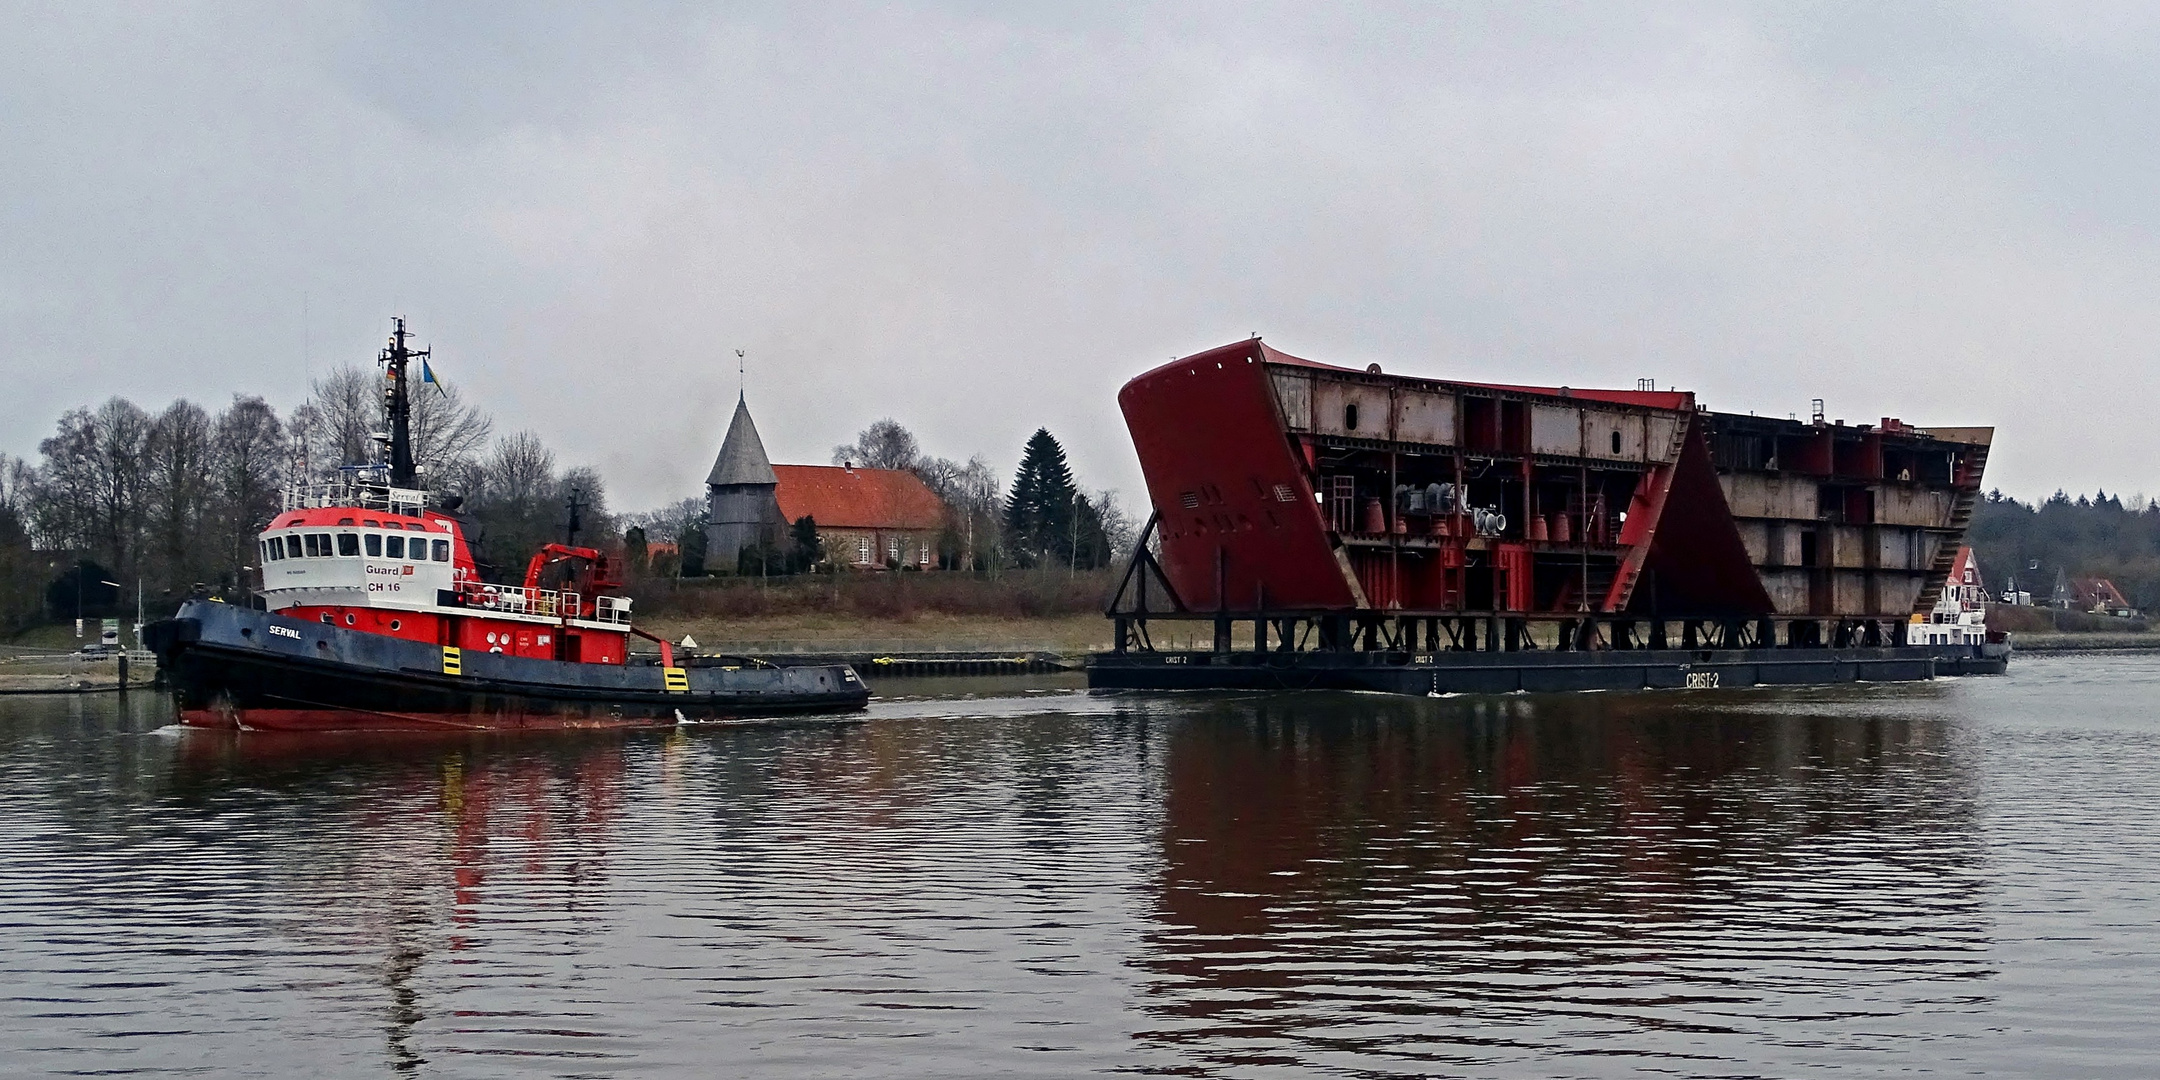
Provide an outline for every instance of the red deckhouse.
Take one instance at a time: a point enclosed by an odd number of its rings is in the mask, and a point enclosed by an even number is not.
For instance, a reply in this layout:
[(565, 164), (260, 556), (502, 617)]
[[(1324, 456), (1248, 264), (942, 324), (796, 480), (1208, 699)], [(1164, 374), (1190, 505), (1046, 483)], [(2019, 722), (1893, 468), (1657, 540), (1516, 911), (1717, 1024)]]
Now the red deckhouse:
[(1249, 340), (1178, 360), (1132, 379), (1118, 396), (1146, 478), (1160, 540), (1159, 569), (1144, 552), (1113, 604), (1113, 615), (1185, 618), (1250, 619), (1294, 638), (1301, 626), (1423, 648), (1466, 632), (1527, 637), (1532, 623), (1559, 624), (1563, 646), (1663, 641), (1665, 619), (1731, 644), (1888, 644), (1939, 594), (1978, 494), (1992, 429), (1786, 420), (1708, 412), (1688, 392), (1516, 386), (1445, 381), (1311, 363)]
[(297, 488), (286, 493), (285, 509), (260, 536), (264, 603), (270, 612), (367, 632), (480, 652), (592, 663), (623, 663), (629, 631), (630, 600), (596, 592), (612, 587), (610, 559), (592, 549), (550, 544), (531, 560), (522, 586), (483, 583), (458, 519), (428, 508), (424, 491), (353, 481)]

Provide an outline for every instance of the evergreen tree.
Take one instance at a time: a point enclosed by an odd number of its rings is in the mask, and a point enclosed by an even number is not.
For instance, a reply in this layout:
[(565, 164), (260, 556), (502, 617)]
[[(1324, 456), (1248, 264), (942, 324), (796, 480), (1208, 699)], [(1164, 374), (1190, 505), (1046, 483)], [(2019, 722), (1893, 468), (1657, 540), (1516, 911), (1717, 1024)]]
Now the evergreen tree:
[(707, 573), (706, 562), (708, 541), (704, 517), (700, 516), (692, 522), (685, 524), (676, 538), (678, 545), (680, 575), (686, 577), (702, 577)]
[(1005, 523), (1009, 548), (1022, 566), (1052, 565), (1065, 562), (1072, 549), (1077, 493), (1063, 449), (1047, 429), (1038, 429), (1028, 440), (1007, 501)]
[(791, 549), (787, 558), (788, 573), (799, 573), (811, 570), (824, 559), (825, 551), (813, 517), (805, 515), (793, 522), (790, 528)]

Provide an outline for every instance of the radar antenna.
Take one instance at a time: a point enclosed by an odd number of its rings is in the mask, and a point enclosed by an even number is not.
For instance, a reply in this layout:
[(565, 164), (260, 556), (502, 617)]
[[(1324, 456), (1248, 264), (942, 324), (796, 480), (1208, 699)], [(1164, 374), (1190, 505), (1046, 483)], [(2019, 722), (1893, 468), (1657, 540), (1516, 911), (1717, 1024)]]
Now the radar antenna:
[(385, 399), (390, 428), (389, 467), (389, 482), (393, 487), (414, 488), (418, 487), (418, 477), (412, 453), (410, 426), (411, 406), (407, 386), (409, 360), (430, 358), (432, 349), (414, 350), (407, 347), (408, 334), (404, 317), (394, 317), (394, 329), (388, 344), (377, 359), (386, 369)]

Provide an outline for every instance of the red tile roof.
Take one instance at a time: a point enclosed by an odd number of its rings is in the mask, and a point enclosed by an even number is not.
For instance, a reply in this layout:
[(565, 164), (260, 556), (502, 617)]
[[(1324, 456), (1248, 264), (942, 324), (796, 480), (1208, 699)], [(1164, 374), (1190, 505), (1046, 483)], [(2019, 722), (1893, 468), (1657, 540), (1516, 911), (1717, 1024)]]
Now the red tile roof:
[(2119, 608), (2130, 608), (2128, 601), (2111, 580), (2104, 578), (2081, 578), (2073, 581), (2072, 587), (2078, 607), (2089, 609), (2102, 607)]
[(900, 470), (793, 465), (773, 465), (778, 481), (775, 494), (784, 520), (790, 523), (808, 515), (821, 527), (908, 530), (938, 529), (944, 524), (945, 509), (940, 499), (913, 473)]

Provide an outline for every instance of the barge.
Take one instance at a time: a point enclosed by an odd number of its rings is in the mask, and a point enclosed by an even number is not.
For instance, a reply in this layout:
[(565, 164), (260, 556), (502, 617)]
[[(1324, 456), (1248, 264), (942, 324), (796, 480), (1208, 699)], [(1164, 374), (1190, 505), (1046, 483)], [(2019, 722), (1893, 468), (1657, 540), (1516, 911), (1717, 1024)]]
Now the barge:
[[(862, 710), (869, 690), (847, 664), (780, 666), (739, 657), (677, 658), (672, 644), (634, 627), (614, 556), (576, 543), (579, 510), (573, 498), (565, 544), (548, 544), (531, 556), (520, 583), (485, 580), (454, 498), (439, 498), (419, 484), (409, 436), (408, 364), (427, 355), (411, 350), (400, 319), (380, 359), (386, 376), (387, 461), (345, 468), (333, 480), (288, 488), (280, 511), (257, 537), (261, 587), (246, 606), (197, 596), (145, 631), (182, 723), (200, 727), (271, 730), (505, 730), (641, 726)], [(650, 639), (658, 655), (631, 653), (631, 637)]]
[[(1118, 395), (1154, 508), (1105, 611), (1114, 622), (1114, 649), (1089, 658), (1091, 686), (1148, 689), (1298, 686), (1428, 693), (1898, 681), (2005, 671), (2010, 651), (2002, 637), (1909, 642), (1908, 627), (1941, 599), (1978, 497), (1993, 429), (1831, 422), (1816, 408), (1808, 421), (1711, 412), (1686, 391), (1579, 389), (1450, 381), (1315, 363), (1274, 350), (1256, 338), (1180, 359), (1132, 379)], [(1198, 650), (1157, 645), (1196, 632), (1212, 640)]]

